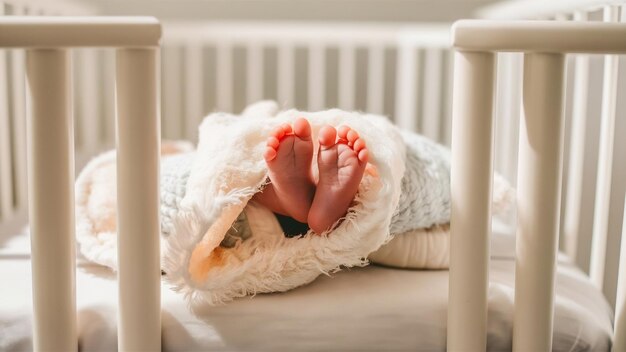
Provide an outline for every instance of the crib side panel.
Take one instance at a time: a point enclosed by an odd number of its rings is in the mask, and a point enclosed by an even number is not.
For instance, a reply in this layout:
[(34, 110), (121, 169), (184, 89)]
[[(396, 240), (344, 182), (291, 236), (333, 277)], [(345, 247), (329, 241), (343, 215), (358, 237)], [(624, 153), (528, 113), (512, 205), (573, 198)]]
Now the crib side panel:
[[(618, 66), (625, 61), (623, 56), (607, 55), (593, 57), (585, 54), (572, 56), (573, 69), (566, 89), (571, 90), (565, 107), (571, 109), (571, 115), (566, 115), (566, 133), (564, 186), (561, 225), (562, 249), (576, 265), (589, 273), (593, 282), (603, 292), (610, 304), (615, 303), (616, 314), (615, 339), (619, 339), (625, 328), (617, 326), (620, 318), (619, 313), (623, 308), (624, 290), (620, 288), (619, 279), (624, 275), (621, 263), (624, 253), (619, 243), (624, 243), (622, 234), (624, 229), (623, 218), (625, 202), (621, 196), (626, 186), (626, 165), (622, 162), (625, 152), (626, 120), (621, 119), (626, 106), (620, 99), (626, 86), (626, 75)], [(522, 1), (502, 2), (488, 6), (478, 15), (490, 19), (517, 20), (529, 19), (570, 20), (571, 27), (590, 22), (599, 26), (626, 21), (625, 1), (592, 1), (537, 3), (529, 6)], [(615, 39), (624, 39), (617, 36), (611, 36)]]
[[(563, 111), (565, 66), (564, 55), (568, 53), (626, 53), (626, 26), (619, 24), (578, 24), (544, 21), (495, 22), (491, 21), (460, 21), (455, 26), (454, 43), (458, 50), (487, 51), (524, 51), (524, 83), (522, 95), (522, 118), (520, 128), (518, 175), (518, 227), (516, 251), (516, 281), (513, 346), (514, 350), (551, 350), (554, 290), (554, 276), (559, 229), (564, 129)], [(617, 69), (609, 55), (605, 69), (603, 96), (603, 125), (613, 126), (615, 109)], [(599, 178), (611, 173), (613, 137), (607, 135), (608, 145), (600, 150)], [(611, 179), (599, 182), (598, 192), (609, 193)], [(618, 292), (618, 322), (621, 318), (623, 283)], [(465, 194), (453, 188), (453, 204), (464, 198)], [(606, 250), (606, 227), (598, 241), (602, 251)], [(602, 222), (608, 214), (607, 205), (600, 212)], [(605, 275), (602, 267), (592, 278)], [(619, 340), (621, 333), (621, 325), (616, 331)], [(604, 252), (595, 257), (604, 260)], [(450, 304), (449, 310), (461, 309)], [(570, 38), (565, 41), (559, 40), (561, 36)], [(453, 148), (453, 154), (463, 152)], [(480, 273), (480, 269), (475, 268), (474, 274)], [(460, 256), (453, 251), (450, 256)], [(462, 123), (455, 119), (455, 126)], [(475, 200), (480, 205), (481, 197)], [(504, 41), (505, 36), (513, 40)], [(601, 202), (608, 201), (600, 196)], [(479, 35), (485, 41), (477, 40)], [(454, 279), (451, 274), (451, 287)]]

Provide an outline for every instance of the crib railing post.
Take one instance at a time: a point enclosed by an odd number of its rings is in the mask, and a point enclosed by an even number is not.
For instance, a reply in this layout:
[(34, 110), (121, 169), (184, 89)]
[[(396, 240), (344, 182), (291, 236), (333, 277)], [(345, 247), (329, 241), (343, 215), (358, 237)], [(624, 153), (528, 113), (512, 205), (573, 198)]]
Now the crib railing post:
[[(606, 250), (609, 228), (609, 215), (613, 166), (613, 149), (615, 134), (616, 109), (618, 93), (619, 59), (618, 55), (605, 55), (604, 62), (601, 121), (596, 186), (590, 268), (589, 273), (591, 279), (599, 289), (603, 290), (605, 271)], [(604, 22), (614, 22), (618, 20), (619, 6), (610, 5), (604, 8)]]
[(554, 284), (560, 213), (562, 159), (564, 120), (563, 115), (564, 55), (559, 53), (527, 53), (524, 57), (524, 78), (522, 102), (522, 116), (520, 128), (518, 179), (518, 232), (516, 238), (516, 251), (515, 300), (513, 346), (513, 351), (550, 351), (552, 344)]
[[(612, 351), (622, 351), (626, 350), (626, 281), (626, 209), (624, 209), (620, 250), (616, 298), (615, 307), (614, 334), (614, 343), (612, 347)], [(625, 203), (626, 205), (626, 193), (625, 195)]]
[[(12, 154), (11, 139), (11, 114), (9, 110), (9, 93), (7, 65), (7, 53), (3, 51), (0, 54), (0, 224), (13, 216), (14, 209), (13, 198), (13, 188), (15, 185), (12, 174), (11, 158)], [(4, 8), (0, 5), (0, 15), (4, 15)]]
[(451, 189), (452, 195), (449, 300), (447, 347), (448, 351), (485, 351), (486, 345), (488, 272), (489, 256), (489, 240), (491, 229), (491, 194), (493, 171), (493, 134), (494, 94), (495, 54), (485, 52), (466, 52), (460, 51), (455, 54), (455, 73), (453, 111)]
[(117, 179), (118, 219), (119, 309), (118, 346), (121, 351), (161, 351), (160, 289), (160, 258), (159, 185), (159, 165), (160, 131), (158, 101), (157, 48), (126, 48), (117, 50), (116, 98), (117, 112)]
[(33, 49), (28, 51), (26, 56), (28, 92), (28, 116), (27, 120), (29, 211), (31, 235), (33, 300), (34, 315), (33, 324), (33, 346), (35, 351), (47, 350), (54, 351), (77, 351), (75, 283), (74, 158), (74, 140), (72, 114), (69, 54), (66, 49)]
[[(565, 243), (564, 250), (572, 261), (576, 262), (577, 257), (580, 222), (583, 181), (584, 162), (587, 126), (587, 117), (590, 59), (588, 55), (579, 55), (574, 58), (574, 69), (572, 107), (570, 140), (569, 141), (569, 161), (567, 175), (568, 179), (567, 184), (566, 198), (564, 206), (563, 234)], [(587, 21), (587, 13), (582, 10), (574, 14), (574, 21)]]

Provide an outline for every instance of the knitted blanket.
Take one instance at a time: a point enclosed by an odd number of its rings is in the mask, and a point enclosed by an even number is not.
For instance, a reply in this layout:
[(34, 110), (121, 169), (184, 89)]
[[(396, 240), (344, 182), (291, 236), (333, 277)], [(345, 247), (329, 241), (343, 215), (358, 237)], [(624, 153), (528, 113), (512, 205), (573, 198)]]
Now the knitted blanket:
[[(241, 115), (213, 114), (206, 117), (199, 129), (199, 142), (196, 150), (185, 144), (163, 144), (169, 155), (161, 159), (161, 217), (163, 266), (168, 280), (193, 302), (222, 303), (237, 297), (264, 292), (285, 291), (312, 281), (320, 274), (333, 272), (345, 267), (367, 265), (367, 257), (382, 264), (395, 265), (398, 254), (391, 249), (395, 240), (410, 237), (417, 239), (419, 251), (410, 254), (405, 266), (423, 268), (446, 268), (448, 263), (448, 225), (450, 216), (449, 150), (419, 135), (399, 130), (384, 117), (335, 110), (313, 113), (292, 110), (280, 112), (274, 102), (261, 102), (249, 107)], [(338, 126), (344, 124), (356, 130), (367, 143), (371, 158), (355, 200), (344, 220), (329, 233), (318, 235), (311, 233), (295, 238), (285, 238), (272, 212), (249, 200), (267, 183), (267, 169), (262, 156), (266, 139), (272, 129), (284, 122), (290, 122), (303, 115), (311, 122), (314, 142), (321, 126), (328, 124)], [(102, 174), (114, 172), (114, 151), (93, 160), (77, 179), (77, 234), (82, 254), (90, 260), (116, 269), (115, 205), (113, 177), (106, 177)], [(253, 235), (230, 246), (221, 246), (228, 230), (242, 212), (246, 213)], [(502, 210), (512, 202), (512, 192), (507, 183), (496, 175), (494, 195), (494, 210)]]

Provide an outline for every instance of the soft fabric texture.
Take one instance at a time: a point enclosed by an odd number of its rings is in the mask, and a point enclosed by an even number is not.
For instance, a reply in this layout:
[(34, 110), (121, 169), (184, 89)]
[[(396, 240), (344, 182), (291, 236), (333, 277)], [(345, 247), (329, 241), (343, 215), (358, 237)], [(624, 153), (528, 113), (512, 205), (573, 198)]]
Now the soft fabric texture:
[[(117, 268), (117, 223), (116, 210), (117, 204), (116, 195), (116, 153), (114, 149), (96, 157), (87, 164), (76, 179), (75, 190), (76, 222), (76, 234), (79, 247), (79, 254), (92, 262), (115, 269)], [(178, 165), (167, 163), (161, 165), (167, 167), (168, 172), (161, 171), (161, 210), (162, 230), (171, 228), (171, 224), (162, 222), (170, 219), (167, 213), (170, 209), (169, 204), (177, 204), (178, 200), (169, 198), (176, 193), (175, 187), (180, 187), (180, 180), (184, 179), (185, 172), (175, 173)], [(193, 151), (193, 146), (187, 142), (173, 142), (163, 141), (161, 149), (162, 160), (169, 160), (168, 156)], [(161, 246), (162, 253), (165, 246)]]
[[(168, 240), (168, 246), (162, 245), (167, 278), (193, 301), (205, 301), (211, 304), (229, 301), (233, 298), (260, 292), (285, 291), (309, 282), (322, 273), (329, 273), (345, 267), (366, 265), (368, 255), (371, 260), (386, 265), (415, 268), (448, 268), (450, 195), (449, 177), (450, 157), (447, 149), (419, 135), (401, 131), (383, 117), (336, 110), (313, 113), (292, 110), (279, 112), (274, 102), (262, 102), (249, 107), (242, 115), (212, 114), (201, 123), (198, 148), (194, 153), (186, 146), (176, 145), (182, 154), (164, 157), (161, 166), (161, 211), (162, 233)], [(338, 126), (345, 124), (356, 130), (367, 143), (371, 159), (353, 204), (345, 219), (329, 233), (320, 236), (312, 233), (296, 238), (286, 238), (272, 213), (249, 199), (267, 183), (267, 167), (262, 157), (267, 137), (274, 128), (283, 122), (292, 122), (297, 117), (306, 117), (312, 125), (314, 142), (321, 126), (327, 124)], [(88, 259), (116, 269), (115, 211), (114, 154), (110, 153), (91, 162), (77, 180), (78, 236), (82, 252)], [(235, 240), (235, 245), (221, 246), (232, 224), (243, 211), (247, 217), (253, 236), (247, 239)], [(512, 201), (512, 191), (506, 182), (496, 176), (494, 191), (494, 210), (504, 209)], [(164, 143), (164, 148), (170, 151), (177, 148)]]

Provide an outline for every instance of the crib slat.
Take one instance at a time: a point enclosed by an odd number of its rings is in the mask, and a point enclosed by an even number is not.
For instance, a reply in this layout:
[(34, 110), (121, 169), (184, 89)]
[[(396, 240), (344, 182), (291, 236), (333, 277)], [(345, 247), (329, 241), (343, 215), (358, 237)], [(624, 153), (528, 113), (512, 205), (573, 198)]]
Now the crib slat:
[(345, 110), (354, 110), (355, 98), (355, 48), (351, 45), (347, 43), (342, 43), (339, 48), (339, 67), (338, 94), (339, 92), (338, 101), (339, 107)]
[(25, 98), (24, 69), (24, 52), (20, 50), (13, 50), (12, 55), (12, 85), (13, 102), (12, 109), (14, 146), (13, 154), (15, 171), (15, 191), (17, 194), (15, 207), (18, 209), (25, 209), (27, 202), (26, 161), (26, 153)]
[(74, 203), (74, 149), (69, 55), (65, 49), (37, 49), (26, 52), (29, 95), (28, 136), (28, 153), (29, 212), (31, 235), (34, 321), (33, 326), (33, 342), (35, 350), (77, 351), (75, 284)]
[(424, 64), (424, 81), (423, 96), (421, 130), (424, 135), (436, 141), (440, 141), (441, 104), (442, 72), (443, 57), (441, 48), (430, 48), (425, 51)]
[[(567, 186), (563, 230), (563, 235), (565, 238), (565, 252), (574, 262), (577, 254), (579, 227), (582, 193), (584, 156), (587, 113), (588, 82), (589, 80), (589, 57), (586, 55), (577, 55), (574, 59), (574, 68), (572, 114), (572, 123), (569, 146), (569, 162), (567, 175), (568, 179)], [(574, 21), (587, 21), (587, 13), (583, 11), (575, 12)]]
[(107, 147), (115, 144), (115, 82), (115, 55), (113, 51), (107, 50), (102, 53), (102, 70), (103, 90), (101, 93), (101, 97), (103, 101), (103, 109), (102, 120), (100, 123), (103, 127), (103, 139)]
[(512, 184), (516, 184), (517, 180), (518, 149), (521, 108), (522, 88), (523, 55), (518, 53), (504, 53), (505, 61), (508, 67), (506, 73), (508, 85), (504, 90), (504, 96), (505, 100), (502, 108), (503, 118), (500, 123), (503, 123), (501, 145), (498, 146), (503, 157), (502, 164), (502, 171), (504, 175)]
[(217, 84), (216, 89), (216, 103), (218, 111), (229, 112), (233, 112), (233, 49), (231, 44), (226, 42), (222, 42), (217, 45), (216, 70), (217, 68), (216, 77)]
[(625, 205), (622, 226), (621, 244), (620, 253), (616, 299), (615, 309), (614, 340), (613, 351), (626, 351), (626, 270), (626, 194), (625, 196)]
[(500, 172), (503, 172), (506, 159), (510, 157), (510, 154), (505, 154), (502, 148), (507, 142), (504, 131), (512, 122), (506, 113), (508, 93), (511, 89), (511, 78), (509, 74), (510, 68), (510, 53), (497, 53), (498, 61), (496, 84), (496, 114), (495, 157), (495, 169)]
[(203, 116), (203, 103), (202, 98), (204, 95), (202, 76), (202, 47), (197, 43), (193, 43), (185, 46), (185, 106), (185, 132), (184, 139), (196, 140), (197, 138), (199, 124)]
[[(6, 51), (0, 49), (0, 222), (9, 219), (13, 212), (13, 190), (11, 157), (10, 118), (8, 93), (8, 77), (7, 56)], [(4, 15), (4, 4), (0, 3), (0, 15)]]
[(417, 49), (409, 43), (403, 43), (398, 49), (396, 73), (396, 105), (395, 109), (396, 115), (396, 122), (400, 127), (413, 131), (418, 131), (417, 105), (418, 87), (419, 78), (418, 77), (418, 69), (419, 65), (417, 53)]
[(372, 45), (368, 51), (368, 64), (367, 87), (367, 111), (370, 113), (379, 114), (383, 114), (384, 94), (384, 70), (385, 66), (384, 53), (384, 47), (381, 45)]
[(308, 64), (308, 109), (311, 111), (318, 111), (325, 108), (325, 85), (326, 79), (325, 74), (326, 70), (325, 55), (325, 47), (320, 43), (314, 43), (309, 47)]
[(452, 134), (452, 94), (453, 90), (454, 70), (454, 54), (452, 50), (447, 50), (446, 54), (447, 58), (447, 63), (445, 68), (446, 72), (446, 80), (445, 85), (446, 87), (444, 95), (443, 106), (444, 126), (443, 143), (448, 146), (451, 146)]
[(512, 182), (516, 179), (517, 159), (518, 128), (519, 124), (521, 89), (522, 91), (521, 76), (522, 69), (521, 55), (516, 53), (500, 53), (501, 63), (502, 68), (498, 91), (499, 97), (497, 109), (498, 115), (499, 134), (496, 136), (497, 140), (497, 163), (504, 176)]
[(75, 123), (75, 147), (76, 159), (80, 159), (80, 156), (82, 148), (82, 122), (81, 103), (82, 97), (80, 76), (81, 78), (82, 65), (83, 61), (82, 56), (83, 49), (78, 48), (70, 51), (71, 58), (70, 60), (72, 67), (71, 77), (72, 79), (71, 85), (72, 89), (73, 111), (73, 119)]
[[(11, 74), (13, 107), (12, 111), (13, 125), (12, 131), (14, 139), (13, 159), (14, 161), (14, 188), (16, 205), (14, 204), (16, 211), (26, 209), (28, 200), (27, 184), (26, 145), (26, 124), (25, 69), (24, 65), (25, 59), (25, 54), (23, 50), (11, 50), (12, 76)], [(19, 6), (14, 5), (13, 15), (19, 15), (26, 14), (25, 9)]]
[[(615, 119), (616, 105), (619, 57), (615, 55), (606, 55), (604, 59), (604, 69), (602, 95), (601, 126), (595, 203), (590, 271), (590, 277), (596, 286), (602, 289), (604, 279), (605, 259), (608, 231), (609, 208), (610, 204), (613, 152)], [(618, 6), (607, 6), (604, 10), (604, 22), (614, 22), (618, 20)]]
[(448, 351), (484, 351), (486, 347), (487, 301), (489, 250), (489, 241), (491, 230), (491, 189), (493, 174), (493, 115), (495, 58), (493, 53), (479, 52), (456, 52), (455, 57), (455, 76), (454, 89), (451, 185), (452, 204), (451, 215), (450, 260), (447, 347)]
[(518, 182), (518, 229), (516, 239), (515, 303), (513, 331), (513, 351), (551, 351), (552, 342), (554, 285), (558, 236), (561, 189), (562, 157), (564, 126), (563, 110), (564, 72), (565, 63), (563, 54), (528, 53), (524, 55), (523, 114), (520, 125)]
[(80, 150), (88, 155), (90, 155), (97, 150), (99, 139), (98, 135), (100, 126), (98, 125), (99, 117), (99, 108), (97, 105), (97, 87), (99, 86), (97, 75), (97, 62), (94, 49), (82, 49), (79, 56), (80, 62), (78, 71), (79, 77), (78, 76), (79, 87), (77, 99), (79, 99), (78, 104), (79, 108), (78, 112), (81, 120), (82, 150)]
[(178, 46), (163, 47), (163, 59), (164, 63), (163, 84), (163, 121), (164, 137), (170, 139), (177, 139), (182, 137), (183, 101), (183, 81), (182, 77), (183, 73), (181, 63), (181, 48)]
[(294, 49), (290, 44), (282, 43), (278, 48), (278, 60), (277, 64), (278, 68), (278, 77), (277, 81), (278, 85), (277, 89), (278, 101), (282, 106), (290, 108), (294, 106), (295, 84), (295, 66)]
[(160, 248), (159, 193), (159, 158), (160, 136), (159, 125), (157, 63), (157, 48), (133, 49), (129, 48), (117, 50), (116, 90), (117, 94), (117, 173), (118, 255), (119, 307), (118, 346), (121, 351), (161, 351), (160, 270)]
[(247, 98), (247, 103), (249, 104), (263, 99), (263, 69), (264, 65), (263, 56), (263, 47), (256, 44), (249, 44), (247, 54), (247, 61), (246, 65), (248, 83), (247, 84), (247, 90), (246, 94)]

